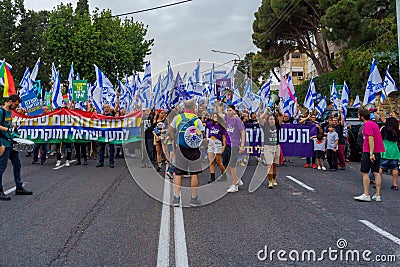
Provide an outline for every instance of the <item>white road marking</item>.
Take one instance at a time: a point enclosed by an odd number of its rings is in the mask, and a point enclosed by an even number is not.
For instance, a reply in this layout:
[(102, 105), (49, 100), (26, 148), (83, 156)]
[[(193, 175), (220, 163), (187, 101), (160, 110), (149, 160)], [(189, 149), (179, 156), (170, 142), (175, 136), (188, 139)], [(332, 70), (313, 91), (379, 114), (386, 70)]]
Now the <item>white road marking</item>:
[(291, 176), (285, 176), (289, 179), (303, 187), (306, 188), (306, 189), (314, 192), (315, 190), (315, 189), (307, 185), (296, 179)]
[(170, 266), (169, 262), (170, 238), (170, 204), (169, 206), (170, 198), (170, 194), (168, 178), (165, 178), (164, 184), (163, 203), (160, 229), (159, 238), (158, 252), (157, 261), (157, 267), (166, 267)]
[(375, 231), (385, 237), (399, 245), (400, 245), (400, 239), (396, 237), (375, 225), (370, 222), (366, 220), (359, 220), (359, 222), (360, 222), (367, 226), (371, 229)]
[(180, 207), (174, 207), (174, 228), (175, 250), (175, 266), (178, 267), (185, 267), (189, 266), (188, 264), (188, 260), (186, 242), (183, 215), (182, 205), (181, 203)]
[[(55, 170), (57, 170), (61, 168), (65, 167), (65, 163), (63, 164), (58, 167), (52, 168)], [(70, 164), (76, 161), (77, 160), (70, 160)]]

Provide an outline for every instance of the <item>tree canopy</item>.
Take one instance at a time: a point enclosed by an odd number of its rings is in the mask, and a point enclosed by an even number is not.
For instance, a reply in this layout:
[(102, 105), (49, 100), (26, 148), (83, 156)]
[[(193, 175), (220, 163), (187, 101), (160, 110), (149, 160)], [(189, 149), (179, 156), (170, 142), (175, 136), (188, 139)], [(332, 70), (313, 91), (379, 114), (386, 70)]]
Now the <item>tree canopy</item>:
[(97, 65), (115, 84), (117, 77), (129, 76), (135, 71), (143, 71), (144, 60), (146, 56), (150, 54), (154, 39), (146, 40), (147, 28), (144, 24), (127, 18), (123, 20), (113, 16), (110, 10), (102, 10), (96, 9), (89, 13), (88, 0), (78, 0), (76, 10), (69, 4), (60, 4), (51, 11), (39, 11), (25, 10), (23, 0), (5, 0), (0, 2), (0, 38), (2, 42), (0, 49), (0, 57), (5, 59), (14, 66), (12, 72), (17, 84), (22, 77), (26, 67), (32, 68), (39, 57), (41, 58), (41, 66), (38, 76), (44, 85), (49, 82), (51, 74), (51, 65), (53, 61), (63, 80), (67, 80), (71, 63), (74, 63), (74, 71), (79, 73), (81, 77), (93, 82), (95, 78), (93, 63)]

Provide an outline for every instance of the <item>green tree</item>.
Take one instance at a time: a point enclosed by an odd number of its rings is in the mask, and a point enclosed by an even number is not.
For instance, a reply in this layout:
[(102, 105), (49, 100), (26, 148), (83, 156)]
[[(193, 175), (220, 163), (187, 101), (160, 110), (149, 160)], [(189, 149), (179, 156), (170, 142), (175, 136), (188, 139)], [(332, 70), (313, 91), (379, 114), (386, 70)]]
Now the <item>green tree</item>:
[(15, 53), (15, 65), (13, 69), (14, 77), (18, 83), (23, 75), (26, 67), (28, 67), (32, 70), (38, 58), (41, 57), (41, 66), (37, 78), (42, 81), (42, 85), (49, 83), (50, 69), (48, 65), (45, 51), (46, 43), (43, 37), (43, 33), (46, 29), (50, 12), (44, 11), (35, 12), (29, 9), (27, 12), (23, 14), (16, 30), (16, 45), (18, 48)]
[(70, 4), (66, 5), (61, 4), (51, 13), (48, 28), (45, 34), (47, 42), (47, 51), (50, 60), (54, 62), (57, 68), (61, 68), (61, 75), (66, 78), (68, 74), (70, 64), (74, 62), (74, 70), (79, 72), (82, 77), (94, 81), (95, 76), (93, 64), (95, 64), (115, 83), (118, 76), (130, 75), (134, 70), (138, 71), (142, 71), (144, 63), (144, 57), (150, 53), (150, 48), (153, 44), (154, 40), (144, 40), (148, 29), (142, 23), (136, 22), (132, 19), (126, 19), (122, 21), (117, 17), (112, 16), (111, 11), (107, 10), (100, 11), (96, 9), (92, 16), (86, 12), (85, 1), (81, 1), (82, 6), (78, 6), (75, 13)]
[(274, 61), (282, 58), (285, 53), (297, 50), (306, 54), (313, 62), (319, 75), (330, 71), (336, 69), (330, 56), (328, 48), (327, 40), (321, 30), (323, 26), (320, 18), (324, 15), (324, 11), (319, 4), (319, 0), (300, 0), (296, 1), (276, 0), (263, 0), (260, 8), (255, 14), (255, 20), (253, 24), (253, 41), (256, 46), (261, 49), (261, 52), (266, 59)]
[(21, 15), (25, 12), (23, 2), (23, 0), (2, 0), (0, 3), (0, 38), (1, 42), (0, 49), (0, 53), (1, 61), (4, 57), (7, 61), (13, 65), (15, 58), (14, 54), (17, 48), (15, 44), (17, 37), (16, 32), (17, 26), (17, 22)]

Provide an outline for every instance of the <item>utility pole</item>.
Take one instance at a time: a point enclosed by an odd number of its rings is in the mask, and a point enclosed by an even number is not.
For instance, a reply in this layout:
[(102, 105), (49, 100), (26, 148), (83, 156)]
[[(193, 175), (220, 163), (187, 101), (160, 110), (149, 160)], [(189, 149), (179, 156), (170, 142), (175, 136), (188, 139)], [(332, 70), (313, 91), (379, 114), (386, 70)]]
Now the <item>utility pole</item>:
[(396, 10), (397, 22), (398, 38), (398, 46), (399, 62), (399, 79), (400, 77), (400, 0), (396, 0)]

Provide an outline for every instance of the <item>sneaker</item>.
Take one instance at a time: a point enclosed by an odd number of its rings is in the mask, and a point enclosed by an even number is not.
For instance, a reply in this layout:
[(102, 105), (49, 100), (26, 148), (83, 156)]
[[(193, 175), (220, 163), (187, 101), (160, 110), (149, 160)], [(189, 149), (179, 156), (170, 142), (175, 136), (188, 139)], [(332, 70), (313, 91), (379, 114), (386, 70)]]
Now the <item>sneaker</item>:
[(309, 168), (310, 164), (306, 164), (305, 163), (304, 168)]
[(227, 189), (228, 194), (229, 193), (238, 192), (238, 186), (232, 185)]
[(323, 166), (320, 168), (324, 171), (326, 171), (326, 167), (324, 166)]
[(66, 167), (70, 167), (70, 161), (68, 159), (65, 164)]
[(95, 166), (98, 167), (104, 167), (104, 164), (103, 163), (99, 163)]
[(179, 207), (180, 205), (180, 196), (176, 197), (174, 195), (173, 206), (175, 207)]
[(365, 202), (369, 202), (371, 201), (371, 197), (369, 196), (364, 195), (366, 194), (362, 194), (362, 195), (354, 197), (354, 199), (360, 201)]
[(36, 161), (32, 161), (33, 166), (34, 165), (39, 163)]
[(110, 163), (109, 166), (110, 168), (114, 168), (115, 167), (114, 163)]
[(159, 166), (156, 171), (159, 172), (163, 171), (162, 170), (161, 166), (160, 168)]
[(276, 181), (276, 179), (273, 179), (272, 182), (273, 186), (277, 186), (278, 184)]
[(57, 160), (55, 167), (57, 167), (61, 166), (61, 160)]
[(244, 184), (242, 180), (240, 179), (239, 178), (238, 184), (239, 186), (243, 186)]
[(273, 182), (271, 181), (269, 181), (268, 186), (269, 189), (273, 189)]
[(312, 164), (312, 168), (315, 169), (317, 169), (317, 165), (316, 164)]
[(372, 198), (372, 200), (376, 201), (377, 202), (381, 202), (382, 201), (381, 196), (377, 196), (375, 194)]
[(241, 161), (238, 165), (242, 167), (245, 167), (246, 166), (245, 163), (242, 162)]
[(24, 189), (26, 188), (21, 187), (17, 187), (15, 191), (15, 195), (32, 195), (33, 193), (34, 192)]
[(318, 166), (317, 169), (320, 170), (321, 170), (321, 166)]
[(166, 173), (169, 178), (172, 179), (174, 178), (173, 174), (174, 173), (168, 172)]
[(398, 191), (398, 186), (392, 185), (390, 188), (393, 190)]
[(201, 205), (201, 201), (199, 200), (197, 196), (195, 197), (191, 197), (190, 204), (190, 206), (197, 206)]
[(7, 201), (12, 200), (10, 199), (12, 198), (7, 195), (2, 191), (0, 193), (0, 200), (5, 201)]

